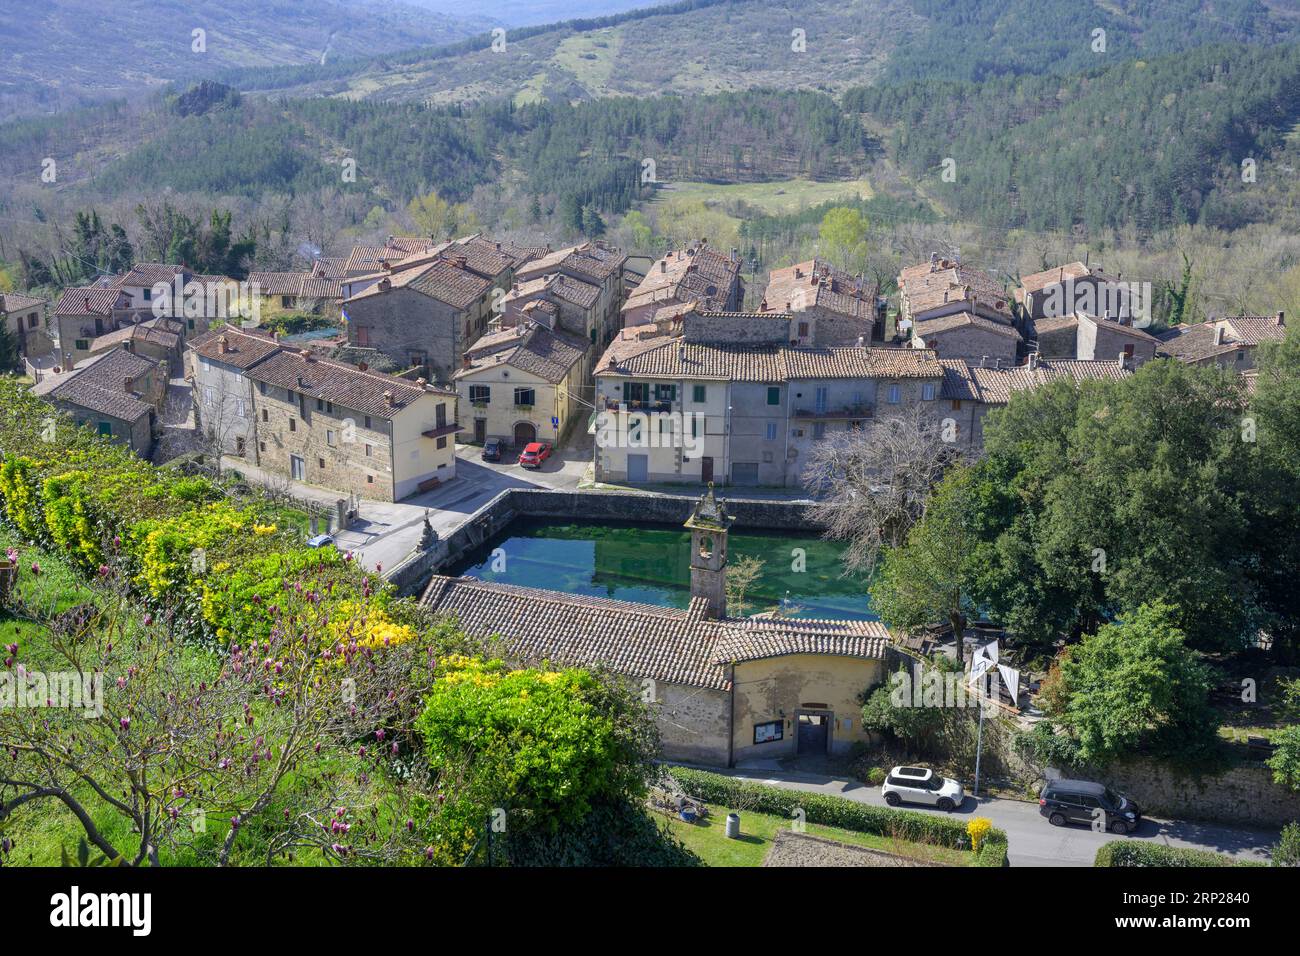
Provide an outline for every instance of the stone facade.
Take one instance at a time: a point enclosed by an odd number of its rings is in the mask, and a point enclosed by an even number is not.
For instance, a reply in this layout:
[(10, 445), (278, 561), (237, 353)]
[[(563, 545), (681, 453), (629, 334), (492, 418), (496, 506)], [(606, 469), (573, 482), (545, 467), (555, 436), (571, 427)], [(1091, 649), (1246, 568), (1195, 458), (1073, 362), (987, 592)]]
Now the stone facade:
[(485, 330), (490, 311), (490, 297), (487, 292), (468, 310), (459, 309), (410, 288), (396, 288), (345, 302), (349, 343), (360, 348), (374, 348), (386, 356), (400, 369), (422, 366), (428, 369), (430, 379), (446, 382), (461, 364), (465, 350)]

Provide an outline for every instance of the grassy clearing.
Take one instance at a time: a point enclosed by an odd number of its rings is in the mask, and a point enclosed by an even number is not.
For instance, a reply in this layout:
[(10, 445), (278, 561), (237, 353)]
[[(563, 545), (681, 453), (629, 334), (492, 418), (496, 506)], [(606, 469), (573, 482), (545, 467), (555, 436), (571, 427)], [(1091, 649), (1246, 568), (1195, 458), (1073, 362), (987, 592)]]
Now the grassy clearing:
[[(790, 821), (776, 816), (748, 811), (741, 812), (741, 838), (733, 840), (725, 837), (725, 819), (728, 809), (718, 805), (709, 805), (709, 813), (704, 821), (691, 824), (674, 817), (667, 819), (673, 834), (710, 866), (725, 867), (761, 866), (778, 831), (791, 826)], [(806, 834), (920, 860), (952, 866), (973, 866), (974, 858), (970, 852), (922, 844), (910, 843), (881, 836), (814, 824), (806, 824)]]
[(874, 192), (866, 178), (845, 181), (817, 182), (801, 179), (761, 183), (715, 184), (700, 182), (677, 182), (666, 184), (661, 194), (663, 198), (701, 199), (711, 203), (724, 203), (729, 200), (739, 200), (760, 210), (766, 214), (788, 214), (818, 204), (848, 197), (870, 199)]
[(603, 96), (610, 94), (609, 84), (622, 43), (621, 32), (617, 27), (586, 33), (577, 34), (561, 41), (550, 59), (554, 65), (572, 74), (580, 85), (592, 95)]

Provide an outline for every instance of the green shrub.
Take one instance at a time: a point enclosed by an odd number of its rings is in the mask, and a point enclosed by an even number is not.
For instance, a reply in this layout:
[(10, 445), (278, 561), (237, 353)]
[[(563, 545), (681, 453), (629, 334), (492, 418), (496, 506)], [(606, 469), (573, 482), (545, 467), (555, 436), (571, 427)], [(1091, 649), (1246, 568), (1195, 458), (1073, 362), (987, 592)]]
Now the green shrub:
[[(971, 846), (965, 823), (958, 820), (925, 813), (874, 806), (830, 795), (795, 791), (739, 780), (725, 775), (672, 766), (671, 774), (691, 797), (732, 808), (741, 807), (790, 819), (796, 810), (802, 810), (807, 822), (878, 835), (896, 837), (907, 841), (968, 850)], [(994, 829), (989, 832), (976, 856), (977, 865), (998, 867), (1006, 864), (1008, 841), (1004, 831)]]
[(867, 781), (870, 785), (879, 786), (883, 784), (887, 776), (887, 772), (882, 767), (871, 767), (867, 774)]
[(1238, 860), (1231, 857), (1206, 851), (1174, 847), (1155, 843), (1124, 840), (1109, 841), (1098, 849), (1094, 863), (1095, 867), (1153, 867), (1172, 868), (1232, 867), (1260, 865), (1256, 863)]

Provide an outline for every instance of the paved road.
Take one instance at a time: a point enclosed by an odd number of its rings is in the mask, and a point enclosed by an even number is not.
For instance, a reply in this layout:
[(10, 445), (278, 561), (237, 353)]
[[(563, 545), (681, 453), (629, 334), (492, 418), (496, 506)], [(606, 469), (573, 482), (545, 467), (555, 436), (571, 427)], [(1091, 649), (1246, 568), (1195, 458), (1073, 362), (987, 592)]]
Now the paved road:
[[(978, 802), (968, 794), (962, 807), (951, 814), (963, 818), (985, 816), (1009, 835), (1009, 863), (1014, 866), (1092, 866), (1098, 847), (1113, 839), (1131, 839), (1157, 841), (1180, 847), (1206, 850), (1249, 859), (1267, 860), (1269, 847), (1277, 842), (1279, 832), (1186, 822), (1145, 819), (1137, 832), (1124, 837), (1095, 832), (1084, 826), (1053, 827), (1039, 815), (1037, 803), (982, 797)], [(765, 766), (719, 771), (747, 780), (790, 789), (830, 794), (874, 805), (886, 805), (878, 789), (852, 780), (826, 775), (774, 769)], [(922, 807), (907, 807), (925, 812), (942, 812)]]

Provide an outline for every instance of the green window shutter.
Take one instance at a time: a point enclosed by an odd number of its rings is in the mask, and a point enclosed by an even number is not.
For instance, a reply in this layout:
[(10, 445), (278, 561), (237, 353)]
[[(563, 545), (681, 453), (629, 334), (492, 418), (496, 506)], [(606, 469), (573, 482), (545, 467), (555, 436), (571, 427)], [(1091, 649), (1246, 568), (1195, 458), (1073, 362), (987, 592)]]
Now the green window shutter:
[(775, 406), (780, 404), (780, 390), (779, 386), (768, 387), (767, 394), (767, 404)]

